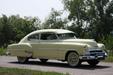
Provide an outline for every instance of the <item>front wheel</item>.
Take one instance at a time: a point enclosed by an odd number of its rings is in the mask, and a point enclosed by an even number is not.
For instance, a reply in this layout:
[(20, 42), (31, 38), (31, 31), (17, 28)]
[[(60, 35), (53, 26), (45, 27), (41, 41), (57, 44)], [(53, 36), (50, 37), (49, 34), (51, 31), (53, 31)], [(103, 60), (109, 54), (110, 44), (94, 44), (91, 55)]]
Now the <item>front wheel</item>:
[(27, 57), (23, 57), (17, 56), (18, 62), (20, 63), (24, 63), (28, 61), (28, 58)]
[(90, 60), (88, 61), (87, 61), (89, 65), (94, 66), (95, 66), (100, 62), (97, 60)]
[(79, 62), (79, 55), (75, 52), (70, 52), (67, 57), (67, 61), (69, 65), (69, 66), (73, 67), (78, 66)]

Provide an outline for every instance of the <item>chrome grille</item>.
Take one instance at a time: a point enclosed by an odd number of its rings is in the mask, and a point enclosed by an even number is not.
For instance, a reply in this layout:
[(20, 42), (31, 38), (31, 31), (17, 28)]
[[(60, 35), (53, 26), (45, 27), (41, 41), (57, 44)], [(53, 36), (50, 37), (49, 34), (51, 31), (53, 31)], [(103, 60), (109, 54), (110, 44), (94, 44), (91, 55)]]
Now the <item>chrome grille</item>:
[(91, 56), (98, 56), (105, 55), (105, 53), (101, 50), (91, 50), (93, 51), (89, 51)]

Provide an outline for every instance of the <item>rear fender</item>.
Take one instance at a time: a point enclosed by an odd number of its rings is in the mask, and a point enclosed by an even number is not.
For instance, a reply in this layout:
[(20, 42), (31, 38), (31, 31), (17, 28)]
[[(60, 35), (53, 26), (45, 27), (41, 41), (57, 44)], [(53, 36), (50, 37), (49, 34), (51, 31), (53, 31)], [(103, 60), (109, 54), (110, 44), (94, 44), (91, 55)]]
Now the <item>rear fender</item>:
[(32, 49), (31, 51), (32, 46), (28, 43), (22, 43), (20, 44), (12, 44), (7, 47), (7, 51), (13, 56), (18, 56), (27, 57), (31, 57), (32, 55)]

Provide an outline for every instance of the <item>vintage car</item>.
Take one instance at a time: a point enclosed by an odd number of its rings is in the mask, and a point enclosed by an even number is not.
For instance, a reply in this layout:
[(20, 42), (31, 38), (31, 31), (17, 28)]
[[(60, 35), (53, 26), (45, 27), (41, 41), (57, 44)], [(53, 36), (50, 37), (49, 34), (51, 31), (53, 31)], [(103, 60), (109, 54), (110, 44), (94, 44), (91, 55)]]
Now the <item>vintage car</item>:
[(83, 62), (85, 61), (89, 64), (93, 66), (95, 66), (102, 60), (104, 60), (107, 55), (105, 51), (105, 47), (104, 44), (98, 43), (92, 39), (80, 39), (76, 38), (75, 33), (71, 31), (62, 29), (45, 29), (41, 30), (37, 30), (32, 32), (24, 37), (20, 42), (16, 44), (12, 44), (7, 47), (8, 52), (13, 56), (17, 56), (18, 62), (23, 63), (27, 62), (29, 60), (27, 59), (38, 58), (42, 61), (40, 62), (47, 62), (48, 59), (53, 59), (58, 60), (65, 61), (72, 67), (78, 66), (79, 65)]

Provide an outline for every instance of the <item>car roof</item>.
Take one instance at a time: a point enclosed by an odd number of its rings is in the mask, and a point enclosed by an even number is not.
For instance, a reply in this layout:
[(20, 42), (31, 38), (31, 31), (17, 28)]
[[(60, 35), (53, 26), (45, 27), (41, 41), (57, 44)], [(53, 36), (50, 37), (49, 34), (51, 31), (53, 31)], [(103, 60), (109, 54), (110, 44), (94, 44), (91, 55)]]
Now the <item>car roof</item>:
[(46, 32), (44, 33), (48, 32), (46, 33), (51, 32), (58, 34), (67, 33), (75, 33), (73, 32), (68, 30), (62, 29), (43, 29), (41, 30), (37, 30), (30, 33), (23, 38), (20, 42), (24, 41), (28, 36), (39, 33), (43, 33)]
[(65, 33), (75, 33), (73, 32), (68, 30), (62, 29), (43, 29), (41, 30), (37, 30), (32, 33), (40, 33), (49, 32), (58, 33), (56, 34)]

